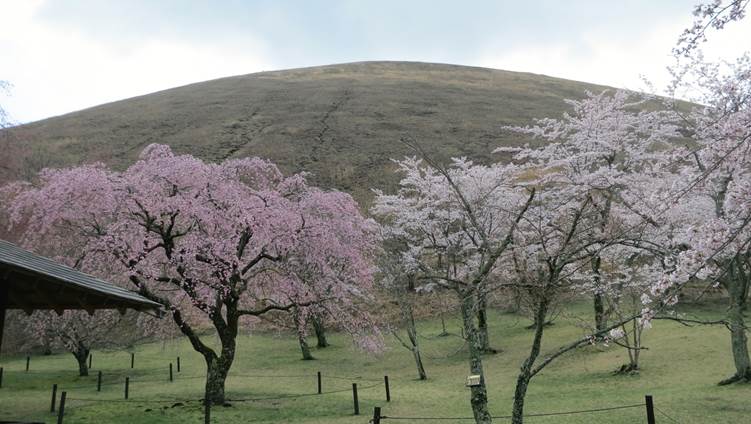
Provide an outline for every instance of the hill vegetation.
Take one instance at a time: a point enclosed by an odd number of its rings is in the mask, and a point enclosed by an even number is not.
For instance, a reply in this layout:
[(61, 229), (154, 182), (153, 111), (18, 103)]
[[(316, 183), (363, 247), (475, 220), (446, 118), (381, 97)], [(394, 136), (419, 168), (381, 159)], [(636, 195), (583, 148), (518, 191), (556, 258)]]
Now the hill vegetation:
[(46, 165), (67, 165), (100, 160), (119, 169), (127, 166), (146, 145), (153, 143), (169, 144), (177, 153), (190, 153), (205, 160), (218, 161), (226, 158), (252, 156), (267, 157), (287, 172), (308, 171), (314, 185), (345, 190), (367, 205), (371, 198), (370, 188), (391, 189), (397, 181), (391, 160), (411, 153), (399, 140), (407, 135), (417, 140), (439, 160), (461, 155), (484, 162), (490, 161), (494, 147), (527, 143), (530, 139), (500, 131), (502, 125), (526, 125), (535, 118), (559, 116), (566, 108), (563, 98), (581, 98), (587, 90), (599, 91), (605, 87), (539, 75), (472, 67), (412, 62), (364, 62), (250, 74), (199, 83), (107, 104), (17, 127), (10, 130), (28, 144), (35, 163)]

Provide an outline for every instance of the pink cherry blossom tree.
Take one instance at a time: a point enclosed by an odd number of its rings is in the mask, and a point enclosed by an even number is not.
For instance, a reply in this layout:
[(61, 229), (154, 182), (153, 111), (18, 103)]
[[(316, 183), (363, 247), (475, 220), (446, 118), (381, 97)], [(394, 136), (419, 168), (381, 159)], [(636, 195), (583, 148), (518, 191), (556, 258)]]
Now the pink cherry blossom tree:
[[(658, 178), (667, 157), (659, 150), (667, 147), (667, 141), (677, 136), (677, 127), (671, 122), (676, 119), (666, 110), (648, 110), (649, 98), (624, 91), (609, 92), (605, 91), (598, 94), (588, 93), (584, 100), (566, 100), (572, 109), (560, 119), (540, 119), (535, 125), (527, 127), (505, 127), (510, 131), (530, 135), (545, 143), (539, 148), (500, 148), (495, 151), (513, 153), (513, 160), (524, 162), (538, 178), (540, 184), (550, 187), (561, 187), (567, 190), (566, 196), (570, 199), (587, 197), (599, 217), (592, 216), (603, 231), (613, 218), (644, 220), (650, 209), (640, 210), (645, 187)], [(614, 287), (603, 281), (601, 267), (602, 259), (598, 253), (590, 258), (591, 290), (593, 294), (595, 330), (599, 331), (607, 327), (606, 293), (608, 287)]]
[[(204, 358), (207, 366), (206, 399), (213, 403), (225, 403), (224, 383), (236, 355), (236, 341), (242, 317), (260, 316), (273, 311), (286, 311), (324, 304), (365, 349), (377, 349), (380, 341), (356, 305), (368, 299), (374, 268), (370, 258), (377, 241), (374, 223), (362, 217), (354, 200), (348, 195), (337, 191), (327, 192), (308, 186), (303, 175), (284, 176), (272, 163), (256, 158), (228, 160), (218, 164), (206, 163), (189, 155), (176, 155), (165, 145), (150, 145), (145, 148), (137, 162), (122, 172), (111, 171), (102, 165), (86, 165), (68, 169), (42, 171), (36, 184), (25, 184), (10, 207), (14, 224), (26, 223), (25, 242), (31, 245), (43, 243), (66, 247), (73, 234), (86, 242), (80, 247), (86, 269), (105, 271), (114, 266), (141, 294), (163, 305), (180, 331)], [(205, 341), (198, 329), (212, 326), (221, 343), (218, 350)]]
[(612, 343), (623, 348), (628, 358), (628, 363), (623, 364), (616, 370), (616, 374), (632, 374), (639, 371), (641, 355), (644, 348), (642, 344), (642, 334), (651, 327), (651, 321), (639, 318), (627, 319), (639, 315), (644, 308), (643, 298), (649, 293), (654, 280), (664, 272), (661, 261), (662, 256), (653, 254), (648, 251), (640, 251), (628, 246), (613, 246), (599, 254), (602, 261), (600, 276), (607, 284), (604, 289), (608, 296), (606, 297), (614, 322), (620, 322), (622, 326), (611, 329), (607, 334), (602, 336), (604, 343), (608, 344)]
[(705, 0), (694, 6), (693, 12), (694, 18), (693, 24), (682, 32), (672, 52), (677, 56), (690, 57), (707, 38), (708, 31), (713, 30), (722, 30), (727, 24), (744, 19), (746, 15), (746, 9), (751, 2), (748, 0)]
[(450, 167), (445, 168), (430, 159), (417, 145), (413, 144), (422, 154), (424, 159), (408, 158), (397, 162), (404, 176), (397, 194), (385, 194), (378, 191), (372, 212), (380, 218), (387, 238), (404, 240), (407, 244), (400, 259), (405, 274), (414, 274), (415, 282), (428, 289), (432, 286), (439, 286), (455, 292), (460, 303), (464, 333), (468, 344), (470, 373), (479, 376), (479, 383), (470, 387), (470, 402), (476, 423), (488, 423), (492, 421), (487, 405), (487, 392), (482, 363), (482, 340), (477, 323), (477, 312), (489, 292), (495, 288), (496, 280), (490, 277), (513, 240), (516, 228), (534, 199), (536, 190), (523, 187), (514, 178), (514, 167), (502, 165), (485, 166), (477, 165), (465, 159), (454, 159)]
[[(404, 255), (410, 246), (408, 240), (384, 237), (384, 251), (379, 260), (380, 284), (387, 298), (386, 302), (395, 304), (398, 310), (397, 317), (388, 320), (398, 324), (392, 325), (391, 332), (401, 345), (413, 355), (419, 380), (426, 380), (428, 376), (424, 366), (417, 327), (415, 319), (415, 305), (422, 301), (417, 291), (420, 285), (416, 282), (417, 272), (413, 267), (405, 263)], [(402, 335), (402, 331), (406, 332), (406, 338)]]
[[(525, 176), (527, 183), (538, 187), (538, 196), (518, 226), (509, 255), (504, 258), (504, 280), (517, 287), (534, 314), (534, 333), (529, 354), (522, 364), (516, 385), (512, 423), (522, 423), (526, 392), (531, 380), (557, 357), (592, 340), (605, 338), (609, 332), (639, 318), (641, 312), (626, 316), (622, 315), (612, 324), (607, 323), (605, 309), (609, 298), (614, 299), (623, 294), (624, 285), (605, 279), (614, 275), (602, 265), (617, 265), (603, 260), (616, 248), (619, 255), (640, 253), (658, 256), (652, 260), (660, 261), (664, 250), (656, 238), (662, 230), (653, 217), (656, 210), (648, 195), (653, 192), (654, 182), (669, 173), (668, 168), (672, 156), (664, 153), (677, 133), (674, 116), (668, 111), (645, 108), (650, 100), (619, 90), (614, 93), (589, 94), (582, 100), (568, 100), (573, 109), (561, 119), (544, 119), (529, 127), (512, 127), (507, 130), (531, 135), (544, 141), (542, 147), (502, 148), (497, 150), (511, 154), (520, 176)], [(573, 294), (594, 294), (595, 324), (590, 335), (543, 356), (541, 350), (545, 326), (555, 300)], [(628, 264), (617, 264), (628, 269)]]
[[(123, 322), (122, 317), (117, 311), (108, 311), (100, 310), (90, 315), (84, 311), (64, 311), (59, 315), (51, 311), (35, 311), (30, 317), (25, 320), (25, 328), (30, 340), (37, 340), (44, 339), (51, 348), (63, 349), (71, 353), (78, 363), (79, 376), (89, 376), (88, 360), (91, 349), (111, 347), (117, 344), (122, 345), (123, 340), (113, 334)], [(117, 334), (122, 336), (124, 329), (120, 328)]]
[(693, 146), (684, 150), (674, 195), (683, 206), (675, 209), (668, 216), (675, 230), (675, 240), (685, 248), (677, 257), (676, 272), (667, 284), (677, 284), (700, 277), (721, 287), (728, 294), (729, 305), (727, 318), (731, 335), (731, 345), (736, 372), (720, 384), (751, 380), (751, 362), (749, 356), (744, 315), (746, 311), (751, 280), (751, 183), (750, 160), (751, 148), (751, 60), (747, 55), (730, 64), (704, 63), (700, 58), (692, 61), (685, 70), (682, 84), (686, 91), (694, 94), (693, 100), (699, 105), (684, 117)]

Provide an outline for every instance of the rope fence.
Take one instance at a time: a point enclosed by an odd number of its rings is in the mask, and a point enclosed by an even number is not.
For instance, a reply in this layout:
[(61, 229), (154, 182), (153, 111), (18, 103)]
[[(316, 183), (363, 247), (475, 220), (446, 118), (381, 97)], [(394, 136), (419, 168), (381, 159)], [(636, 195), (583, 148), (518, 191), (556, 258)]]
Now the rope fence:
[[(150, 388), (154, 387), (151, 383), (166, 383), (175, 381), (170, 362), (169, 373), (169, 378), (166, 377), (166, 371), (160, 367), (154, 369), (165, 373), (165, 377), (155, 378), (149, 376), (139, 377), (131, 375), (127, 371), (119, 370), (114, 374), (108, 374), (108, 382), (102, 382), (102, 370), (97, 372), (96, 379), (89, 384), (53, 384), (50, 406), (50, 413), (57, 413), (57, 424), (63, 424), (66, 411), (66, 402), (68, 412), (98, 404), (129, 404), (134, 406), (145, 404), (157, 404), (177, 406), (194, 402), (198, 402), (204, 405), (205, 423), (210, 423), (211, 402), (207, 402), (202, 396), (164, 399), (143, 399), (131, 396), (134, 388), (133, 383), (143, 388), (146, 382)], [(383, 381), (376, 379), (359, 376), (325, 375), (325, 379), (352, 382), (352, 388), (329, 390), (323, 391), (323, 375), (320, 371), (315, 374), (287, 374), (283, 375), (263, 374), (233, 374), (227, 377), (231, 379), (240, 378), (250, 378), (257, 379), (270, 378), (274, 379), (283, 378), (317, 380), (317, 391), (305, 393), (287, 394), (247, 397), (237, 394), (225, 398), (225, 402), (251, 402), (284, 400), (300, 398), (344, 393), (352, 391), (352, 396), (354, 415), (359, 415), (359, 404), (358, 391), (369, 390), (384, 386), (386, 402), (390, 401), (390, 393), (388, 376), (384, 376)], [(72, 395), (73, 393), (88, 390), (100, 392), (103, 386), (119, 386), (124, 385), (124, 397), (119, 399)], [(205, 379), (206, 375), (198, 375), (188, 376), (180, 375), (176, 380), (197, 379)], [(16, 374), (21, 377), (27, 375), (26, 371), (21, 371)], [(41, 374), (45, 372), (39, 370), (34, 374)], [(358, 388), (358, 383), (366, 383)], [(57, 396), (59, 388), (59, 403)], [(145, 371), (141, 368), (137, 372)]]
[[(532, 418), (596, 413), (637, 408), (645, 408), (647, 424), (656, 424), (654, 412), (656, 410), (666, 418), (675, 423), (680, 422), (654, 406), (652, 395), (646, 395), (644, 403), (621, 405), (597, 408), (543, 413), (524, 414), (523, 418)], [(442, 416), (393, 416), (381, 414), (381, 407), (374, 407), (373, 418), (368, 422), (371, 424), (381, 424), (384, 420), (405, 421), (474, 421), (475, 417), (461, 416), (456, 416), (450, 417)], [(493, 419), (507, 420), (514, 417), (511, 415), (490, 416)]]
[[(202, 396), (165, 399), (144, 399), (131, 397), (132, 383), (137, 383), (137, 386), (144, 387), (143, 383), (165, 383), (174, 381), (172, 361), (168, 367), (132, 369), (132, 374), (122, 369), (107, 374), (107, 382), (102, 381), (103, 373), (99, 369), (96, 381), (89, 384), (78, 384), (69, 386), (65, 384), (53, 384), (50, 410), (53, 414), (57, 408), (57, 424), (63, 424), (67, 404), (69, 412), (72, 406), (71, 402), (84, 403), (75, 405), (75, 409), (106, 403), (138, 405), (147, 404), (181, 406), (191, 403), (201, 403), (204, 408), (204, 423), (210, 423), (211, 402), (207, 402)], [(246, 402), (279, 401), (352, 392), (353, 411), (355, 416), (360, 415), (359, 400), (359, 392), (381, 387), (385, 388), (385, 400), (390, 403), (391, 399), (388, 376), (384, 376), (382, 380), (360, 376), (324, 375), (327, 380), (349, 381), (353, 384), (351, 388), (323, 390), (323, 375), (320, 371), (315, 374), (286, 374), (280, 375), (255, 373), (243, 374), (231, 374), (228, 379), (247, 378), (257, 379), (272, 378), (317, 380), (317, 391), (306, 393), (252, 396), (245, 396), (235, 393), (235, 397), (227, 396), (224, 401), (242, 403)], [(524, 414), (525, 418), (549, 417), (569, 415), (590, 414), (639, 408), (645, 408), (647, 424), (656, 424), (655, 411), (663, 418), (672, 423), (680, 422), (654, 405), (652, 396), (646, 395), (644, 403), (610, 406), (577, 410)], [(386, 420), (415, 422), (422, 421), (475, 421), (474, 416), (409, 416), (385, 415), (381, 413), (381, 407), (374, 407), (373, 417), (369, 422), (373, 424), (380, 424)], [(100, 393), (103, 386), (119, 386), (124, 384), (124, 398), (117, 399), (86, 396), (67, 395), (72, 391), (93, 390)], [(26, 371), (19, 371), (12, 373), (18, 376), (32, 374), (36, 375), (46, 373), (42, 370), (29, 370), (29, 358), (26, 362)], [(175, 380), (206, 379), (205, 375), (181, 375)], [(165, 374), (161, 377), (131, 375), (148, 371), (156, 371)], [(490, 418), (500, 420), (512, 419), (512, 415), (497, 415)], [(2, 371), (0, 367), (0, 387), (2, 387)], [(58, 387), (60, 391), (59, 404), (57, 400)], [(132, 354), (130, 363), (134, 365)], [(167, 369), (169, 369), (169, 378), (167, 378)], [(358, 388), (358, 382), (363, 384)]]
[[(570, 415), (590, 413), (610, 411), (615, 410), (643, 407), (647, 404), (642, 403), (638, 404), (599, 408), (583, 410), (579, 410), (559, 412), (528, 414), (524, 414), (524, 418), (535, 417), (555, 416), (566, 415)], [(474, 420), (474, 417), (415, 417), (389, 416), (381, 415), (379, 419), (384, 420), (388, 419), (392, 420)], [(492, 419), (509, 419), (513, 417), (510, 415), (504, 415), (500, 416), (491, 416)]]

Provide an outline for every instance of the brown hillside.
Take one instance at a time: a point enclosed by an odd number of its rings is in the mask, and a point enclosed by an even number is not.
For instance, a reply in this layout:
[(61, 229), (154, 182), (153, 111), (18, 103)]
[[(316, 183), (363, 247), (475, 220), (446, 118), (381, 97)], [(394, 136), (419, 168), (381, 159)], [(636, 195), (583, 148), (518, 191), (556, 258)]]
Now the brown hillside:
[(372, 187), (392, 188), (396, 180), (390, 160), (410, 153), (399, 140), (406, 135), (413, 137), (437, 157), (466, 156), (482, 161), (490, 161), (494, 147), (504, 144), (516, 144), (528, 141), (499, 131), (501, 125), (530, 123), (533, 118), (559, 115), (565, 109), (564, 98), (579, 98), (588, 90), (599, 90), (604, 87), (533, 74), (451, 65), (403, 62), (365, 62), (250, 74), (198, 83), (103, 105), (11, 129), (30, 142), (36, 155), (45, 156), (55, 166), (100, 160), (120, 168), (130, 163), (145, 145), (156, 142), (169, 144), (178, 152), (187, 152), (209, 160), (255, 155), (271, 159), (287, 171), (309, 171), (315, 184), (347, 190), (361, 201), (369, 202)]

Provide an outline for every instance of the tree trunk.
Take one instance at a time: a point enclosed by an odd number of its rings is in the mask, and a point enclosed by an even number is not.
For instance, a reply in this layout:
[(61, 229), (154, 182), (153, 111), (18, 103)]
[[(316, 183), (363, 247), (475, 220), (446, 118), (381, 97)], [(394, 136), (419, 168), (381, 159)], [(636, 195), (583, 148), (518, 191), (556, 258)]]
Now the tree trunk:
[(213, 405), (221, 405), (225, 404), (225, 383), (232, 362), (214, 355), (212, 359), (207, 359), (207, 376), (205, 388), (205, 398)]
[(323, 322), (323, 319), (316, 315), (312, 316), (312, 322), (317, 340), (317, 348), (325, 348), (329, 346), (326, 336), (325, 330), (325, 326)]
[[(629, 364), (623, 364), (620, 368), (615, 371), (615, 374), (632, 374), (639, 370), (639, 360), (641, 349), (641, 335), (643, 328), (638, 323), (638, 319), (634, 319), (631, 321), (632, 325), (632, 332), (631, 336), (633, 339), (633, 344), (630, 340), (624, 324), (621, 328), (627, 336), (622, 339), (628, 354), (629, 360)], [(622, 320), (623, 316), (619, 314), (619, 318)]]
[(419, 348), (415, 347), (412, 351), (415, 361), (418, 373), (418, 378), (421, 380), (426, 380), (427, 378), (427, 374), (424, 367), (421, 357), (420, 351)]
[(523, 420), (524, 402), (530, 378), (529, 375), (527, 375), (522, 371), (519, 375), (516, 383), (512, 413), (512, 424), (522, 424)]
[(172, 318), (179, 329), (189, 340), (194, 350), (203, 356), (207, 367), (207, 373), (204, 400), (213, 405), (224, 405), (226, 401), (225, 396), (225, 385), (226, 379), (233, 362), (236, 351), (236, 340), (238, 333), (240, 315), (238, 311), (237, 299), (225, 299), (223, 305), (225, 309), (224, 316), (221, 312), (221, 305), (215, 306), (216, 310), (212, 311), (209, 316), (216, 330), (221, 343), (221, 353), (218, 357), (214, 350), (203, 342), (188, 322), (186, 322), (179, 308), (173, 306), (167, 301), (157, 296), (145, 289), (136, 277), (131, 276), (131, 280), (140, 288), (140, 293), (152, 300), (159, 302), (171, 311)]
[(718, 383), (724, 385), (739, 382), (751, 381), (751, 362), (749, 359), (749, 355), (744, 314), (746, 306), (746, 300), (748, 292), (748, 282), (740, 277), (730, 280), (726, 286), (730, 299), (730, 307), (728, 313), (728, 321), (730, 322), (731, 344), (736, 373), (732, 376)]
[(602, 292), (602, 286), (600, 272), (601, 259), (598, 255), (592, 258), (591, 264), (593, 273), (594, 297), (595, 330), (599, 333), (607, 327), (607, 317), (605, 311), (605, 301)]
[(411, 350), (416, 364), (419, 380), (426, 380), (427, 376), (421, 357), (418, 335), (411, 303), (402, 304), (402, 312), (404, 315), (405, 320), (407, 324), (407, 331), (411, 346)]
[(596, 332), (600, 332), (607, 328), (607, 318), (605, 312), (605, 305), (604, 296), (600, 293), (595, 293), (594, 296), (595, 327)]
[(639, 361), (641, 350), (641, 337), (643, 330), (643, 328), (636, 318), (632, 322), (632, 326), (634, 347), (634, 351), (632, 355), (630, 355), (631, 361), (631, 365), (632, 371), (639, 371)]
[(477, 311), (477, 328), (480, 346), (480, 351), (483, 353), (497, 353), (497, 351), (490, 347), (489, 338), (487, 318), (487, 300), (485, 294), (478, 294)]
[(299, 308), (295, 307), (293, 312), (293, 316), (295, 325), (299, 344), (303, 358), (303, 360), (311, 360), (316, 359), (312, 356), (308, 343), (307, 345), (306, 335), (308, 320), (310, 316), (303, 317)]
[(89, 374), (88, 364), (87, 362), (89, 354), (89, 349), (79, 342), (77, 350), (73, 354), (76, 359), (78, 363), (79, 369), (79, 376), (88, 376)]
[(308, 344), (306, 340), (305, 335), (300, 331), (298, 331), (298, 338), (301, 351), (303, 358), (303, 360), (314, 360), (315, 358), (313, 357)]
[(467, 340), (469, 351), (469, 362), (471, 375), (480, 375), (480, 384), (470, 388), (471, 394), (470, 402), (472, 407), (474, 417), (477, 424), (487, 424), (492, 423), (492, 419), (488, 409), (487, 391), (484, 376), (482, 362), (481, 338), (475, 323), (477, 298), (472, 294), (463, 293), (462, 306), (461, 305), (464, 330), (465, 336)]
[(214, 351), (204, 346), (204, 357), (207, 363), (207, 375), (205, 391), (205, 399), (214, 405), (223, 405), (226, 403), (225, 392), (225, 383), (230, 369), (233, 363), (236, 352), (236, 339), (238, 332), (239, 317), (236, 313), (236, 304), (230, 304), (227, 308), (227, 317), (226, 322), (221, 320), (221, 315), (217, 315), (213, 317), (221, 344), (221, 354), (217, 357)]
[(522, 365), (515, 389), (514, 400), (512, 412), (512, 424), (523, 424), (524, 403), (527, 390), (530, 381), (533, 376), (532, 371), (533, 366), (540, 352), (541, 342), (543, 335), (547, 313), (547, 300), (543, 298), (538, 303), (535, 313), (535, 334), (529, 355)]
[(444, 337), (449, 335), (449, 333), (447, 331), (445, 320), (445, 312), (443, 311), (442, 310), (440, 315), (442, 330), (439, 336)]

